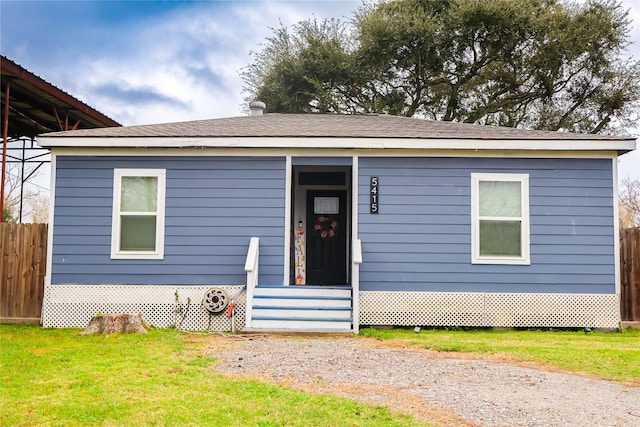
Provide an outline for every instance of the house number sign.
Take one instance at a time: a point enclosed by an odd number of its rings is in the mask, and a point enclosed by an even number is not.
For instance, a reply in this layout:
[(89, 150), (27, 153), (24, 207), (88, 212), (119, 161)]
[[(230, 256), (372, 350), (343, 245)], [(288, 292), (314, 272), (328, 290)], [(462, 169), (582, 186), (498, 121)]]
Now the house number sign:
[(379, 181), (377, 176), (372, 176), (370, 179), (370, 214), (378, 214), (379, 210), (379, 193), (378, 189)]

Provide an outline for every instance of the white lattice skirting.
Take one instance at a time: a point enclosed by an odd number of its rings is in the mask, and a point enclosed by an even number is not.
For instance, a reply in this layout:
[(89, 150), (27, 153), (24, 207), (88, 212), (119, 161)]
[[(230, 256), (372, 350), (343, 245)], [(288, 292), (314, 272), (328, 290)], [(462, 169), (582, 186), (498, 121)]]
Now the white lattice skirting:
[(181, 329), (190, 330), (205, 330), (228, 331), (232, 329), (231, 320), (227, 315), (227, 310), (216, 314), (210, 314), (202, 305), (203, 296), (210, 288), (219, 288), (224, 290), (230, 299), (234, 299), (236, 329), (243, 329), (245, 322), (245, 285), (211, 286), (181, 286), (111, 285), (50, 285), (45, 287), (42, 318), (43, 327), (86, 327), (92, 317), (99, 313), (117, 313), (140, 312), (144, 320), (150, 325), (163, 328), (180, 324)]
[[(618, 328), (620, 320), (619, 296), (606, 294), (531, 294), (509, 293), (454, 293), (361, 291), (359, 325), (514, 327), (579, 327)], [(166, 327), (179, 324), (181, 317), (177, 312), (181, 310), (184, 315), (180, 328), (187, 330), (202, 330), (231, 331), (231, 321), (225, 312), (211, 315), (202, 305), (203, 295), (213, 287), (223, 289), (236, 304), (236, 330), (244, 328), (246, 308), (245, 285), (209, 286), (196, 286), (96, 285), (50, 285), (45, 287), (42, 319), (44, 327), (85, 327), (96, 313), (140, 312), (147, 323), (156, 327)], [(179, 300), (176, 305), (176, 292)]]
[(581, 327), (618, 328), (620, 321), (619, 296), (614, 294), (534, 294), (512, 293), (453, 293), (360, 291), (360, 325), (429, 326), (515, 327)]

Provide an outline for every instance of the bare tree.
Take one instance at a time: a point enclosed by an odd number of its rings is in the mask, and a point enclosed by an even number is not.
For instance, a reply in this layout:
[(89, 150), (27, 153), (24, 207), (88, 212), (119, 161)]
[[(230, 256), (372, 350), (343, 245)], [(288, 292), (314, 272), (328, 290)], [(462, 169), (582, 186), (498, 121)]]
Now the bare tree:
[(640, 227), (640, 179), (633, 179), (626, 177), (621, 182), (621, 189), (619, 197), (619, 218), (620, 228), (627, 228)]
[(31, 195), (27, 201), (27, 205), (28, 205), (30, 209), (31, 223), (48, 223), (49, 213), (49, 198), (41, 193), (36, 193)]
[(22, 196), (22, 220), (31, 218), (31, 222), (47, 222), (48, 218), (48, 197), (42, 194), (32, 186), (28, 188), (22, 188), (20, 166), (17, 164), (7, 164), (5, 176), (5, 194), (3, 218), (3, 222), (14, 223), (20, 221), (20, 205)]
[(3, 219), (4, 222), (17, 222), (18, 218), (18, 212), (20, 200), (20, 179), (17, 165), (7, 164), (5, 176), (5, 193)]

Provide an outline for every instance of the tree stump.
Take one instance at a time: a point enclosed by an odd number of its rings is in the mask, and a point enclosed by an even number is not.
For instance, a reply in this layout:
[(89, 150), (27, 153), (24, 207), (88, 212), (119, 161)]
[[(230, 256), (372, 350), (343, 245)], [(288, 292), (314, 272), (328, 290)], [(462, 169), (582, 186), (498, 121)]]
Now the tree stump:
[(93, 317), (86, 328), (81, 334), (100, 334), (109, 335), (116, 332), (123, 333), (148, 333), (140, 313), (122, 313), (120, 314), (99, 314)]

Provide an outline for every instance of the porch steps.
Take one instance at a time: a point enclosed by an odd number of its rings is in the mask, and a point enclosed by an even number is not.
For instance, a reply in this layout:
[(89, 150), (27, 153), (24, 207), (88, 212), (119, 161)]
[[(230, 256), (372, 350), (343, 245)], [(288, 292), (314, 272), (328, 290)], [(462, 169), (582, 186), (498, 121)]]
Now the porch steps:
[(352, 330), (351, 287), (309, 286), (283, 286), (277, 287), (259, 286), (255, 288), (252, 313), (252, 330), (281, 330), (331, 332), (346, 332)]

